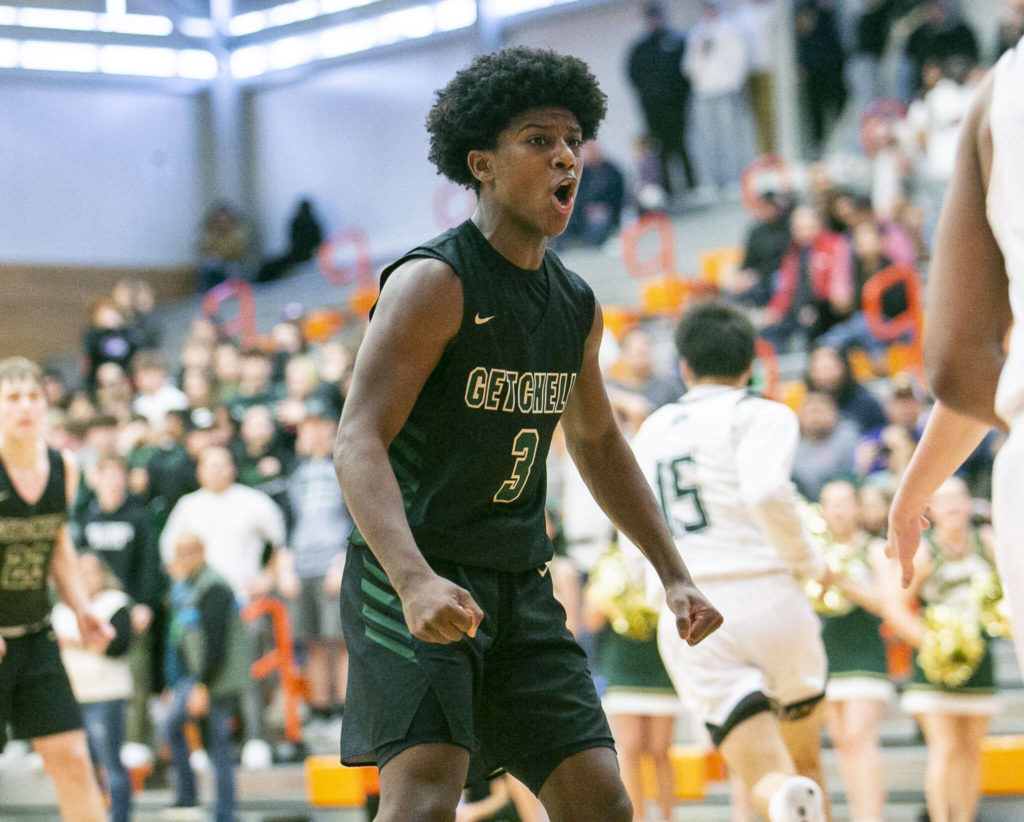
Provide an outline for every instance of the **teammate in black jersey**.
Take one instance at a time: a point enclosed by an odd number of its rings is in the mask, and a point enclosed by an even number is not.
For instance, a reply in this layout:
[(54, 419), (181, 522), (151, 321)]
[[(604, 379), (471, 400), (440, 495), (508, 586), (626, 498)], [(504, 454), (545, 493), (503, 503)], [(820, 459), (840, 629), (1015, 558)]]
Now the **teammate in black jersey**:
[(91, 765), (80, 710), (72, 692), (49, 621), (48, 581), (53, 579), (64, 602), (75, 612), (84, 645), (101, 652), (115, 635), (112, 628), (89, 611), (88, 600), (77, 577), (77, 559), (67, 531), (67, 506), (75, 491), (78, 473), (72, 458), (47, 448), (42, 434), (46, 407), (40, 368), (24, 358), (10, 358), (0, 362), (0, 750), (5, 742), (8, 722), (16, 738), (31, 740), (56, 788), (61, 815), (66, 821), (99, 822), (107, 817)]
[(504, 768), (537, 792), (553, 822), (625, 822), (632, 819), (608, 728), (582, 653), (565, 627), (565, 613), (553, 598), (546, 562), (552, 557), (544, 525), (545, 462), (553, 428), (561, 420), (571, 455), (606, 513), (647, 555), (661, 576), (682, 637), (695, 644), (720, 625), (721, 617), (695, 587), (669, 536), (659, 508), (616, 425), (600, 377), (597, 354), (604, 323), (591, 289), (547, 250), (547, 239), (565, 231), (582, 171), (581, 145), (595, 136), (606, 98), (582, 61), (550, 52), (516, 48), (479, 58), (440, 92), (428, 118), (432, 160), (443, 175), (478, 192), (478, 206), (471, 220), (414, 250), (386, 271), (367, 334), (357, 358), (336, 444), (336, 470), (356, 527), (347, 557), (342, 596), (343, 623), (352, 660), (341, 754), (347, 764), (374, 763), (381, 767), (380, 821), (452, 820), (463, 784)]

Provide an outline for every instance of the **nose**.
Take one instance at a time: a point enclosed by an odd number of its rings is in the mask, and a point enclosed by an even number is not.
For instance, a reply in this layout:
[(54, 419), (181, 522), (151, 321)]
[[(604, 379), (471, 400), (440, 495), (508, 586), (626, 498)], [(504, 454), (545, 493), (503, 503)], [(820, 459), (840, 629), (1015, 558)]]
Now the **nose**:
[(555, 167), (570, 169), (574, 168), (577, 162), (577, 158), (571, 146), (564, 139), (560, 139), (556, 145), (555, 162)]

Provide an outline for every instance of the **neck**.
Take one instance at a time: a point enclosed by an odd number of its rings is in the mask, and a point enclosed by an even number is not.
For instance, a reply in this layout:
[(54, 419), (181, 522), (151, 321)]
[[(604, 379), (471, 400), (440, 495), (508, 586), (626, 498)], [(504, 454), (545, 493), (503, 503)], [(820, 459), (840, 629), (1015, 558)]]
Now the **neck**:
[(850, 526), (838, 529), (834, 528), (829, 529), (834, 541), (844, 545), (848, 545), (852, 543), (860, 530), (855, 526)]
[(0, 441), (0, 454), (9, 466), (23, 468), (31, 468), (37, 464), (41, 450), (42, 442), (39, 436), (17, 437), (6, 435)]
[(944, 547), (948, 549), (955, 549), (964, 547), (968, 539), (970, 531), (969, 526), (948, 526), (946, 527), (936, 527), (934, 531), (936, 540)]
[(97, 500), (102, 510), (108, 513), (115, 511), (121, 507), (125, 501), (125, 496), (122, 494), (113, 495), (109, 494), (101, 493), (97, 495)]
[(547, 245), (547, 238), (534, 229), (530, 230), (503, 211), (489, 202), (488, 198), (482, 196), (472, 218), (473, 222), (496, 251), (517, 267), (530, 270), (539, 268), (542, 263)]
[(748, 377), (745, 373), (742, 377), (695, 377), (689, 380), (687, 387), (691, 389), (701, 386), (719, 386), (737, 389), (745, 387), (748, 381)]

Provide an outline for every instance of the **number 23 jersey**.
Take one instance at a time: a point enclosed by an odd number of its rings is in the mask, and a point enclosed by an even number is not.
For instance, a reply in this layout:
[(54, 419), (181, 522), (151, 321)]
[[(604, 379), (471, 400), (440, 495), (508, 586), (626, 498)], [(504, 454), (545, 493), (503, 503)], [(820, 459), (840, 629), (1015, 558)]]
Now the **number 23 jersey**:
[(67, 520), (67, 507), (64, 460), (59, 451), (48, 449), (49, 473), (47, 483), (39, 500), (31, 505), (22, 499), (10, 478), (4, 465), (0, 461), (0, 627), (27, 626), (42, 622), (50, 612), (51, 604), (48, 594), (48, 580), (51, 558), (61, 531)]
[[(579, 276), (565, 268), (552, 250), (547, 251), (539, 270), (524, 270), (515, 266), (494, 249), (470, 220), (406, 254), (382, 274), (381, 289), (394, 268), (411, 259), (427, 257), (445, 261), (460, 279), (463, 295), (462, 324), (423, 387), (406, 422), (390, 446), (389, 459), (401, 489), (407, 517), (418, 546), (425, 557), (505, 571), (521, 571), (536, 567), (551, 559), (552, 551), (545, 527), (546, 476), (545, 465), (551, 438), (578, 376), (586, 341), (594, 322), (595, 302), (592, 290)], [(353, 545), (366, 545), (357, 528), (352, 535)]]
[(758, 397), (744, 390), (720, 385), (698, 385), (679, 401), (659, 409), (644, 422), (632, 443), (637, 459), (656, 495), (683, 558), (696, 582), (801, 570), (816, 579), (823, 572), (822, 559), (800, 517), (796, 492), (789, 476), (800, 432), (795, 414), (783, 404)]

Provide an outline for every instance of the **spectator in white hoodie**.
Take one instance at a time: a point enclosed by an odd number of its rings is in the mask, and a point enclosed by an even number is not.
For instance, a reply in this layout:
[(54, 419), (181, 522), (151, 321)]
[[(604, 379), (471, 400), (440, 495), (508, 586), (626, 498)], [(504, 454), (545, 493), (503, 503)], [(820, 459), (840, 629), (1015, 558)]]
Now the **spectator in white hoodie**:
[(750, 55), (743, 31), (738, 24), (721, 13), (719, 0), (702, 0), (702, 17), (688, 33), (684, 67), (693, 87), (693, 119), (696, 131), (697, 154), (702, 184), (717, 189), (725, 189), (737, 186), (743, 170), (753, 155), (751, 114), (745, 90), (750, 64)]

